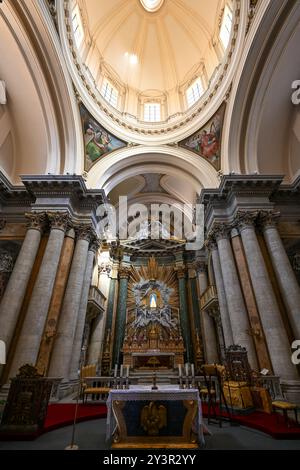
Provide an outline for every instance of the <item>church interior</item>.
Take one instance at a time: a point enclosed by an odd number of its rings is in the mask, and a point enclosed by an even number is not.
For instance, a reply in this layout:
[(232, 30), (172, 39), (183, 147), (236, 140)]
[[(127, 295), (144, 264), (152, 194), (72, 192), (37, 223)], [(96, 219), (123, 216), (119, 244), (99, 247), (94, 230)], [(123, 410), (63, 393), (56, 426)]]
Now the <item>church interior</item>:
[(35, 449), (216, 449), (300, 449), (300, 53), (300, 1), (289, 0), (1, 0), (0, 5), (0, 450)]

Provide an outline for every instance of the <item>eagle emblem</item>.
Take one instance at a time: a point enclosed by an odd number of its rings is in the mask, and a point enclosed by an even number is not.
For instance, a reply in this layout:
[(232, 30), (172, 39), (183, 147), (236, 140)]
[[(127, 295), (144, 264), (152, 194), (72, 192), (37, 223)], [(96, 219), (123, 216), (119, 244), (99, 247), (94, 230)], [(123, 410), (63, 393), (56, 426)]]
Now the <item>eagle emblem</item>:
[(165, 406), (161, 405), (157, 406), (154, 402), (150, 402), (150, 404), (145, 406), (142, 410), (141, 415), (141, 425), (146, 432), (147, 432), (149, 436), (155, 436), (159, 434), (159, 430), (167, 425), (167, 412)]

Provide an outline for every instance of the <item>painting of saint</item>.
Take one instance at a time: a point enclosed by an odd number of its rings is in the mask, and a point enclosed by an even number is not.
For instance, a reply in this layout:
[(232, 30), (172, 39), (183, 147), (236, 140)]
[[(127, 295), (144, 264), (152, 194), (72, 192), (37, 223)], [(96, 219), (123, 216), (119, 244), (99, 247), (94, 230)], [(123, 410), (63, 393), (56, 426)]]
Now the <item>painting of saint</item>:
[(193, 151), (206, 159), (214, 166), (216, 170), (220, 170), (221, 164), (220, 160), (221, 140), (222, 129), (225, 111), (225, 104), (223, 104), (215, 114), (208, 122), (205, 126), (191, 136), (179, 143), (181, 146)]
[(126, 145), (127, 144), (111, 134), (98, 123), (92, 116), (84, 106), (83, 104), (80, 104), (80, 112), (84, 136), (85, 156), (85, 170), (88, 171), (93, 165), (96, 162), (102, 157), (107, 154)]

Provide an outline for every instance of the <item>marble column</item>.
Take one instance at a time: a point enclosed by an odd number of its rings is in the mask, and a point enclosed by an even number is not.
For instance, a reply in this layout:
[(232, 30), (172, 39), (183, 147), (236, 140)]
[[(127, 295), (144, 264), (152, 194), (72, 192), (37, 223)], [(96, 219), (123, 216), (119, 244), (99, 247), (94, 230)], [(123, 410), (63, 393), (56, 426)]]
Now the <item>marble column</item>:
[(119, 270), (119, 279), (120, 277), (119, 286), (118, 304), (117, 311), (116, 326), (115, 331), (113, 364), (120, 364), (121, 358), (121, 350), (123, 343), (125, 331), (126, 321), (127, 292), (129, 275), (129, 268), (125, 267), (121, 267)]
[(70, 371), (70, 380), (78, 378), (78, 371), (80, 367), (80, 362), (82, 351), (83, 338), (84, 330), (86, 319), (88, 299), (91, 282), (92, 278), (95, 254), (99, 248), (99, 244), (97, 241), (93, 241), (90, 245), (87, 257), (86, 267), (84, 277), (79, 308), (78, 317), (75, 334), (72, 354), (71, 358)]
[(293, 380), (298, 378), (296, 367), (291, 363), (291, 351), (290, 346), (281, 315), (276, 300), (275, 296), (258, 242), (253, 223), (256, 214), (243, 213), (237, 215), (236, 219), (242, 239), (256, 300), (268, 347), (275, 375), (279, 375), (282, 379)]
[(235, 343), (234, 342), (232, 328), (229, 314), (227, 304), (222, 274), (220, 260), (217, 245), (213, 241), (209, 241), (207, 245), (208, 248), (211, 252), (212, 259), (218, 297), (219, 306), (221, 321), (223, 329), (224, 339), (226, 348)]
[[(216, 334), (214, 320), (207, 311), (201, 311), (202, 335), (204, 345), (205, 359), (206, 363), (213, 363), (218, 362), (218, 352)], [(207, 269), (204, 262), (197, 262), (197, 269), (199, 289), (200, 297), (208, 287)]]
[(10, 346), (11, 341), (16, 325), (28, 283), (38, 250), (41, 238), (41, 234), (45, 225), (46, 217), (44, 213), (30, 213), (25, 215), (28, 220), (27, 231), (23, 243), (8, 282), (0, 306), (0, 339), (6, 343), (7, 352)]
[(119, 266), (118, 262), (114, 262), (110, 274), (110, 279), (109, 283), (107, 303), (106, 312), (106, 319), (105, 324), (104, 337), (103, 342), (104, 346), (101, 359), (101, 369), (102, 373), (108, 374), (110, 370), (112, 363), (113, 343), (114, 345), (113, 336), (113, 322), (114, 312), (116, 309), (118, 289), (118, 272)]
[(250, 326), (247, 312), (236, 267), (228, 232), (228, 228), (225, 224), (221, 224), (216, 226), (214, 231), (217, 243), (225, 292), (227, 303), (227, 305), (230, 317), (234, 343), (246, 348), (248, 355), (248, 359), (250, 364), (253, 369), (257, 369), (257, 361), (256, 354), (252, 337), (250, 334)]
[(101, 311), (101, 313), (97, 315), (97, 316), (93, 321), (91, 334), (89, 347), (88, 354), (88, 363), (98, 365), (102, 344), (103, 317), (103, 313)]
[(193, 350), (193, 361), (191, 361), (195, 364), (195, 368), (200, 374), (200, 368), (204, 361), (204, 354), (202, 336), (202, 326), (200, 320), (200, 312), (197, 292), (197, 283), (195, 265), (188, 265), (187, 291), (188, 297), (189, 324), (191, 335)]
[(40, 374), (46, 375), (49, 367), (49, 363), (53, 346), (55, 339), (64, 293), (68, 278), (71, 263), (74, 249), (74, 243), (75, 233), (73, 229), (70, 229), (65, 237), (60, 259), (54, 284), (52, 296), (48, 312), (44, 331), (40, 346), (36, 365)]
[(76, 233), (77, 238), (68, 281), (65, 293), (57, 331), (56, 339), (54, 345), (49, 369), (48, 376), (53, 377), (62, 377), (64, 381), (68, 380), (76, 328), (77, 323), (86, 266), (89, 245), (92, 234), (92, 229), (90, 225), (82, 224), (74, 228)]
[(260, 219), (266, 244), (269, 252), (278, 283), (295, 339), (300, 339), (300, 288), (280, 237), (275, 221), (278, 214), (271, 212), (262, 212), (260, 214)]
[(234, 228), (231, 233), (233, 251), (241, 282), (241, 284), (248, 312), (251, 332), (256, 350), (259, 368), (262, 369), (267, 369), (272, 371), (272, 366), (270, 361), (269, 354), (264, 334), (254, 293), (247, 262), (243, 248), (242, 241), (237, 229)]
[(37, 357), (52, 294), (56, 274), (66, 230), (69, 224), (69, 217), (68, 213), (52, 212), (47, 214), (51, 227), (50, 234), (33, 290), (19, 338), (10, 371), (10, 377), (15, 376), (21, 366), (27, 363), (35, 364)]
[(184, 266), (177, 267), (177, 272), (179, 292), (180, 321), (183, 339), (186, 350), (185, 357), (186, 362), (190, 363), (193, 361), (192, 346), (191, 335), (189, 326), (188, 315), (187, 295), (186, 288), (186, 274)]

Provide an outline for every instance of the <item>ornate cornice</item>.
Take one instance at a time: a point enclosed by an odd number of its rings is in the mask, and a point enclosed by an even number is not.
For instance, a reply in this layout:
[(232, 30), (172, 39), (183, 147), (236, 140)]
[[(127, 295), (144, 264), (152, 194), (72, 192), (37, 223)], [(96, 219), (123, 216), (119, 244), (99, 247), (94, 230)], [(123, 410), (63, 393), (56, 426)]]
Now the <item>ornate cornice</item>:
[(57, 230), (61, 230), (65, 232), (71, 228), (72, 226), (71, 220), (70, 216), (68, 212), (62, 212), (56, 211), (58, 212), (47, 212), (47, 217), (50, 223), (50, 227), (52, 231), (53, 229)]
[(25, 213), (25, 217), (27, 221), (26, 225), (28, 230), (29, 229), (33, 229), (42, 232), (46, 229), (48, 220), (47, 221), (47, 216), (45, 212), (39, 212), (41, 213), (35, 212), (31, 212), (29, 213)]

